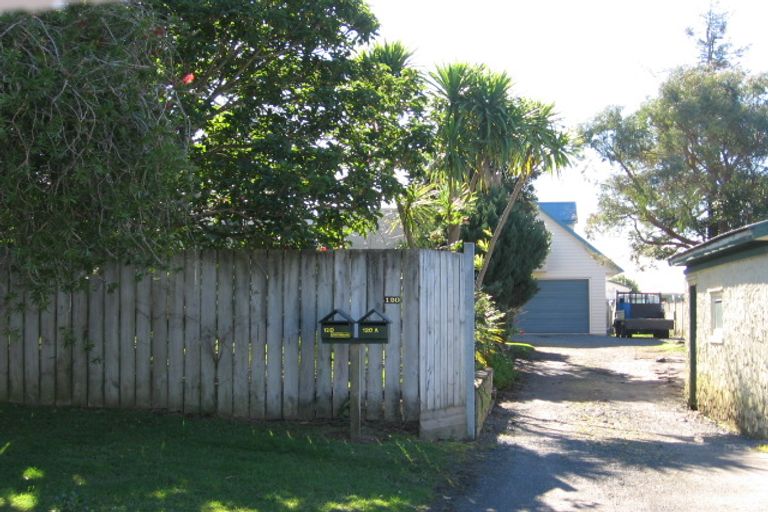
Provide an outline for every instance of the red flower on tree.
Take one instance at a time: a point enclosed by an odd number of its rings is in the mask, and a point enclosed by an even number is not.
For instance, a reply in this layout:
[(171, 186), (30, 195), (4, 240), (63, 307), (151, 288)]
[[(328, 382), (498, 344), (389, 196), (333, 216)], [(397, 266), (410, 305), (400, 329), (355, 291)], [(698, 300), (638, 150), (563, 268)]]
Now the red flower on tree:
[(187, 73), (182, 79), (182, 83), (186, 85), (187, 85), (191, 84), (194, 80), (196, 76), (192, 73)]

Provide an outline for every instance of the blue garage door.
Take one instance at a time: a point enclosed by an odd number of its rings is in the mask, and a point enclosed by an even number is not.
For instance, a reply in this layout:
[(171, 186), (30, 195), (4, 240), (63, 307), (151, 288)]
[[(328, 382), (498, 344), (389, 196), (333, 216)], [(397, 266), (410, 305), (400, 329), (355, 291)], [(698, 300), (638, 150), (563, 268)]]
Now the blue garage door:
[(516, 319), (517, 326), (527, 333), (589, 333), (589, 299), (588, 280), (538, 280), (539, 291), (530, 301), (523, 306)]

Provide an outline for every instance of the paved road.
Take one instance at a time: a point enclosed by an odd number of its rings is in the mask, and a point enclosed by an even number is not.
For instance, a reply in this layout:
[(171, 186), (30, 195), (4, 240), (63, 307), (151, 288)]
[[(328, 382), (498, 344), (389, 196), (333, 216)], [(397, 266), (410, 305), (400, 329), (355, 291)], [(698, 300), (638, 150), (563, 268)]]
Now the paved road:
[(598, 510), (621, 511), (768, 511), (768, 454), (757, 452), (758, 442), (734, 435), (683, 406), (682, 387), (683, 353), (660, 353), (657, 340), (635, 339), (628, 340), (603, 337), (527, 337), (538, 349), (537, 358), (525, 364), (521, 387), (506, 400), (501, 402), (492, 416), (490, 428), (496, 435), (494, 449), (471, 471), (475, 476), (460, 496), (446, 496), (435, 508), (454, 511), (553, 511)]

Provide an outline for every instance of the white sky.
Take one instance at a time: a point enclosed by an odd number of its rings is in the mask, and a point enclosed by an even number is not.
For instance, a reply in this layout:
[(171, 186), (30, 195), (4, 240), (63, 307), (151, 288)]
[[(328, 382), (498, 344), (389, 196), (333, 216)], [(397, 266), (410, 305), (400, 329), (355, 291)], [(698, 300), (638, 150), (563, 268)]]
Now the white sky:
[[(654, 96), (660, 84), (675, 66), (695, 63), (696, 43), (685, 35), (686, 27), (701, 28), (701, 16), (710, 6), (709, 0), (532, 0), (367, 0), (381, 24), (380, 36), (388, 41), (399, 40), (415, 52), (413, 63), (424, 71), (432, 71), (436, 65), (454, 62), (483, 63), (498, 71), (506, 71), (514, 81), (516, 94), (555, 104), (565, 126), (574, 127), (588, 120), (609, 105), (619, 105), (634, 111), (646, 98)], [(728, 0), (715, 4), (715, 9), (730, 12), (728, 36), (736, 47), (750, 46), (741, 63), (755, 72), (768, 71), (768, 2), (755, 0)], [(611, 170), (594, 158), (587, 158), (553, 178), (541, 178), (535, 185), (541, 201), (576, 201), (580, 219), (579, 232), (590, 213), (596, 210), (597, 182)], [(657, 268), (641, 272), (630, 260), (627, 241), (620, 235), (599, 236), (591, 242), (619, 265), (647, 291), (684, 291), (684, 282), (681, 269), (671, 269), (662, 261)]]

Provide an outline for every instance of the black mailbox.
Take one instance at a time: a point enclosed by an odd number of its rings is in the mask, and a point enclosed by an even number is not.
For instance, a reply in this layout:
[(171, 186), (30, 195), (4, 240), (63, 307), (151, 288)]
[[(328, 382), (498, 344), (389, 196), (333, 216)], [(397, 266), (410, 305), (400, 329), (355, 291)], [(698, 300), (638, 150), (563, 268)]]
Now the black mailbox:
[(324, 317), (319, 321), (321, 329), (321, 341), (326, 343), (349, 342), (353, 341), (354, 337), (354, 319), (343, 311), (336, 309)]
[(390, 319), (380, 312), (375, 309), (371, 309), (362, 317), (358, 320), (359, 326), (359, 337), (361, 341), (372, 343), (388, 343), (388, 334)]

